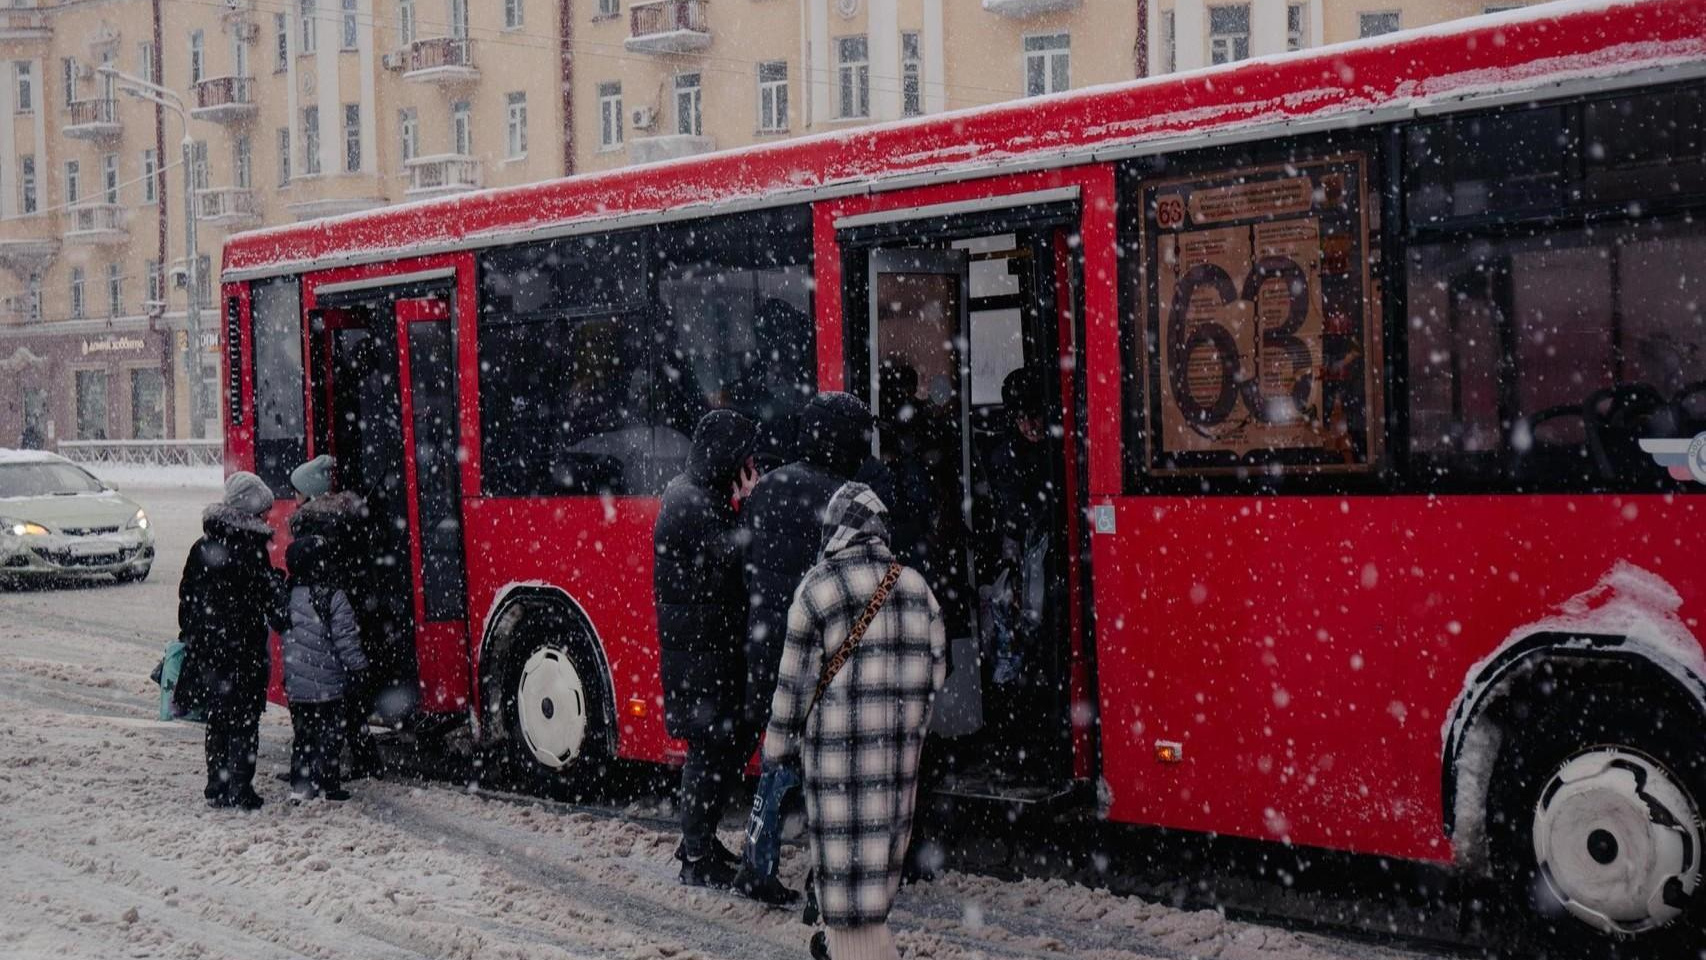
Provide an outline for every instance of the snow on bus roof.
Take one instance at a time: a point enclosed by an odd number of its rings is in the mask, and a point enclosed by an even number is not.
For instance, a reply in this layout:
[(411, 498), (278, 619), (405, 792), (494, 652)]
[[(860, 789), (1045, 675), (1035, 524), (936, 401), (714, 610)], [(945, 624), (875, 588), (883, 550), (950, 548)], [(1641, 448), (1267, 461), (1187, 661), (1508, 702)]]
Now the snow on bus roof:
[(1093, 154), (1174, 144), (1234, 129), (1269, 129), (1281, 136), (1289, 124), (1355, 119), (1376, 110), (1419, 110), (1438, 103), (1530, 91), (1554, 84), (1706, 62), (1706, 0), (1563, 0), (1380, 37), (1032, 98), (517, 186), (497, 188), (241, 233), (227, 241), (224, 270), (242, 275), (276, 274), (340, 263), (368, 262), (522, 236), (530, 232), (663, 212), (752, 202), (773, 203), (841, 187), (853, 192), (899, 179), (952, 171), (968, 178), (997, 172), (1003, 165), (1056, 158), (1088, 160)]

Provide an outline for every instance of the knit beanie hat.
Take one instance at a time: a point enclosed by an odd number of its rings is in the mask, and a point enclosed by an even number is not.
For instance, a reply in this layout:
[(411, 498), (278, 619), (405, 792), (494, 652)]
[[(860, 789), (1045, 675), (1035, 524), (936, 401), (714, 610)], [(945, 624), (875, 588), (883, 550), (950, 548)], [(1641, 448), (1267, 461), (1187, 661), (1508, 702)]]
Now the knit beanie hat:
[(227, 476), (224, 485), (223, 503), (228, 506), (246, 515), (259, 516), (271, 509), (274, 501), (274, 494), (264, 481), (252, 472), (240, 471)]
[(310, 500), (324, 495), (331, 491), (336, 461), (332, 456), (323, 454), (298, 466), (290, 475), (290, 481), (295, 490)]

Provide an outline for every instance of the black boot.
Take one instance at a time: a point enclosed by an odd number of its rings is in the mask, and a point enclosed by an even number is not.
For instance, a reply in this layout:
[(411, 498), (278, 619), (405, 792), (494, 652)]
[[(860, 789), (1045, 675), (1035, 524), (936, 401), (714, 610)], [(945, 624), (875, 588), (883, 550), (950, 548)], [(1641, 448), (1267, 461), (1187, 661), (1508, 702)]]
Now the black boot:
[(827, 945), (827, 933), (821, 930), (814, 933), (811, 939), (809, 947), (811, 957), (815, 960), (830, 960), (830, 955)]
[(799, 903), (802, 894), (784, 885), (777, 877), (760, 874), (748, 865), (742, 864), (732, 883), (735, 890), (745, 896), (758, 902), (777, 907), (789, 907)]
[(680, 882), (685, 885), (718, 889), (729, 889), (735, 880), (736, 869), (733, 865), (723, 862), (714, 853), (695, 859), (681, 858)]

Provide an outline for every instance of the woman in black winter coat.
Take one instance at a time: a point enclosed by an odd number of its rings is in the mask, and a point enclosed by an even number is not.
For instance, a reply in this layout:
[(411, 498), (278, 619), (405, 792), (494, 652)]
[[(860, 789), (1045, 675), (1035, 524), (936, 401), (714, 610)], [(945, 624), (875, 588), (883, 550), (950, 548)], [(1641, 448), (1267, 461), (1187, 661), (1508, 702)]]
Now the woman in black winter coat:
[(179, 584), (179, 633), (187, 648), (185, 674), (195, 679), (178, 687), (179, 707), (204, 707), (207, 719), (205, 740), (207, 779), (204, 795), (211, 806), (257, 809), (263, 804), (251, 785), (258, 747), (258, 722), (264, 706), (270, 668), (269, 627), (281, 624), (281, 575), (272, 566), (266, 550), (274, 532), (263, 518), (273, 504), (273, 493), (262, 480), (253, 473), (237, 472), (226, 479), (223, 500), (206, 508), (203, 515), (204, 536), (192, 546)]
[(682, 861), (681, 880), (689, 885), (727, 887), (734, 878), (733, 856), (716, 841), (715, 828), (731, 789), (755, 744), (742, 717), (746, 667), (743, 652), (748, 601), (742, 581), (742, 547), (734, 503), (756, 478), (750, 460), (757, 438), (757, 425), (737, 412), (721, 410), (708, 413), (696, 426), (686, 471), (668, 484), (654, 532), (654, 592), (658, 621), (666, 731), (689, 744), (681, 782), (682, 841), (676, 855)]

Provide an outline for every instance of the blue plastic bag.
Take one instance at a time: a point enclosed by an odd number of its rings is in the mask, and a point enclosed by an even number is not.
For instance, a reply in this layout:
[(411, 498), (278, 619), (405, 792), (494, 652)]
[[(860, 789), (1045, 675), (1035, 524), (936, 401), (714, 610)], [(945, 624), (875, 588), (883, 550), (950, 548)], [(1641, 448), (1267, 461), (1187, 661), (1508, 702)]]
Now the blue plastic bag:
[(784, 806), (790, 794), (801, 789), (802, 781), (800, 770), (793, 766), (775, 766), (766, 764), (762, 770), (754, 797), (746, 833), (746, 842), (743, 856), (751, 868), (761, 876), (776, 877), (779, 864), (783, 830)]
[(180, 680), (188, 649), (182, 641), (175, 639), (166, 645), (162, 659), (156, 668), (153, 677), (160, 689), (159, 719), (165, 721), (184, 719), (195, 721), (201, 720), (200, 711), (180, 711), (174, 702), (174, 696)]

